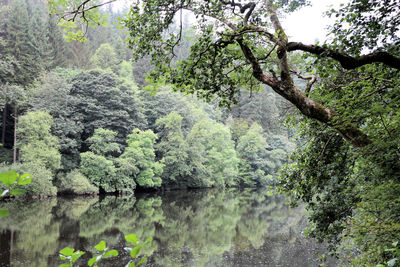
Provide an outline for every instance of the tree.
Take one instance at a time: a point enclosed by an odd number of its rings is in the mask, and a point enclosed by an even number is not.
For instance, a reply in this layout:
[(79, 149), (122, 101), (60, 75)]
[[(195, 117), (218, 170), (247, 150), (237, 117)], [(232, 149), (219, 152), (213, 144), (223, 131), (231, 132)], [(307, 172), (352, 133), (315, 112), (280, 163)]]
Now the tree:
[(21, 164), (15, 164), (11, 167), (16, 170), (25, 172), (29, 171), (32, 175), (32, 182), (27, 188), (28, 194), (38, 196), (42, 195), (47, 196), (56, 194), (57, 190), (52, 183), (56, 171), (60, 168), (61, 156), (58, 150), (58, 139), (51, 134), (50, 130), (53, 122), (52, 118), (48, 113), (41, 111), (29, 112), (25, 115), (21, 116), (19, 120), (18, 133), (18, 140), (16, 144), (20, 152), (20, 158)]
[(231, 139), (231, 136), (228, 128), (221, 124), (215, 122), (209, 119), (203, 119), (195, 124), (190, 132), (187, 136), (187, 141), (190, 148), (190, 154), (189, 154), (192, 172), (187, 183), (192, 187), (210, 187), (215, 186), (222, 187), (235, 185), (238, 169), (238, 159), (234, 147), (234, 143)]
[(136, 128), (132, 132), (128, 137), (127, 141), (128, 145), (120, 158), (119, 162), (120, 168), (124, 167), (125, 172), (129, 172), (131, 177), (133, 177), (135, 182), (141, 187), (146, 188), (156, 188), (161, 186), (162, 181), (160, 177), (163, 170), (163, 164), (155, 161), (155, 154), (153, 146), (158, 137), (150, 130), (142, 131)]
[[(173, 84), (177, 90), (194, 93), (208, 100), (215, 96), (219, 98), (221, 105), (229, 105), (237, 102), (235, 95), (241, 86), (252, 89), (261, 83), (269, 86), (277, 93), (292, 103), (305, 116), (319, 121), (333, 128), (354, 146), (361, 147), (368, 145), (371, 141), (365, 133), (344, 116), (333, 109), (325, 106), (308, 96), (294, 85), (292, 74), (297, 72), (291, 68), (288, 59), (288, 53), (298, 51), (329, 58), (339, 63), (347, 70), (374, 63), (381, 63), (396, 69), (400, 69), (400, 60), (386, 47), (379, 47), (372, 53), (361, 56), (357, 53), (344, 53), (326, 46), (308, 45), (298, 42), (290, 42), (278, 18), (277, 7), (290, 13), (306, 3), (306, 1), (264, 1), (243, 3), (218, 1), (210, 3), (199, 1), (180, 2), (178, 1), (154, 0), (144, 2), (140, 5), (132, 6), (128, 17), (124, 19), (124, 25), (129, 31), (130, 36), (128, 42), (136, 59), (149, 55), (157, 71), (151, 75), (154, 81), (165, 81)], [(174, 48), (182, 39), (181, 31), (171, 34), (166, 38), (164, 34), (181, 10), (187, 10), (195, 14), (199, 21), (199, 36), (186, 60), (182, 60), (176, 66), (171, 68), (170, 64), (174, 57)], [(70, 20), (75, 21), (76, 15), (91, 11), (96, 6), (88, 7), (90, 1), (86, 1), (77, 8), (66, 3), (63, 8), (69, 9)], [(379, 9), (379, 4), (363, 3), (361, 10), (378, 10), (382, 16), (396, 16), (398, 9)], [(398, 31), (396, 24), (386, 23), (384, 27), (379, 27), (369, 35), (379, 34), (387, 36), (387, 28), (393, 33)], [(353, 14), (354, 9), (350, 8), (339, 14)], [(307, 79), (310, 88), (316, 79)], [(358, 4), (361, 0), (354, 0), (349, 6)], [(56, 8), (54, 1), (49, 1), (52, 8)], [(358, 51), (362, 51), (363, 43), (360, 43)], [(362, 25), (359, 18), (355, 27)], [(347, 21), (351, 21), (350, 17), (358, 16), (346, 17)], [(275, 74), (279, 72), (280, 78)]]
[(156, 152), (161, 160), (160, 162), (164, 165), (162, 175), (163, 185), (167, 187), (184, 187), (188, 185), (185, 182), (185, 178), (191, 173), (189, 158), (189, 148), (184, 136), (182, 133), (182, 121), (183, 117), (174, 111), (164, 117), (157, 119), (156, 126), (158, 131), (159, 141), (156, 145)]
[(239, 140), (243, 135), (245, 135), (249, 128), (248, 122), (244, 119), (232, 119), (232, 124), (231, 122), (230, 128), (232, 139), (235, 143), (235, 147), (236, 147)]
[[(146, 124), (142, 111), (142, 104), (140, 99), (129, 83), (125, 83), (121, 80), (111, 73), (95, 70), (87, 72), (83, 72), (76, 76), (72, 80), (72, 87), (69, 94), (78, 100), (74, 107), (75, 117), (75, 121), (83, 123), (85, 127), (82, 134), (83, 141), (93, 135), (95, 129), (100, 128), (108, 129), (117, 132), (116, 141), (120, 144), (124, 144), (127, 136), (135, 127), (144, 128)], [(85, 151), (88, 147), (84, 144), (80, 151)]]
[[(57, 69), (43, 76), (41, 83), (35, 91), (35, 95), (31, 102), (32, 110), (47, 110), (54, 118), (54, 124), (51, 131), (60, 139), (60, 148), (64, 170), (68, 171), (79, 166), (79, 153), (89, 151), (89, 138), (93, 136), (95, 129), (101, 128), (113, 131), (117, 133), (115, 140), (121, 148), (126, 144), (126, 137), (135, 126), (144, 128), (146, 124), (146, 119), (144, 115), (142, 102), (132, 82), (121, 80), (111, 73), (100, 71), (81, 72), (68, 69)], [(118, 156), (118, 152), (111, 155)]]
[(89, 151), (80, 154), (81, 158), (80, 170), (93, 184), (99, 187), (101, 191), (110, 192), (115, 192), (121, 189), (117, 185), (116, 181), (118, 178), (116, 174), (116, 169), (113, 160), (112, 154), (121, 152), (118, 144), (114, 142), (117, 133), (113, 131), (100, 128), (95, 130), (93, 136), (87, 139), (89, 146)]
[(119, 61), (117, 57), (117, 55), (113, 47), (108, 43), (105, 43), (100, 45), (100, 46), (96, 51), (91, 60), (94, 66), (101, 69), (111, 69), (114, 73), (118, 73), (118, 66), (120, 62)]
[[(42, 69), (42, 66), (38, 49), (33, 42), (35, 39), (33, 35), (32, 28), (35, 24), (31, 24), (30, 17), (31, 14), (28, 13), (27, 5), (24, 0), (17, 0), (13, 5), (10, 14), (13, 14), (9, 18), (7, 24), (7, 48), (4, 50), (6, 54), (11, 55), (15, 58), (17, 64), (13, 64), (14, 75), (7, 77), (7, 82), (25, 86), (34, 81)], [(32, 20), (35, 17), (31, 17)]]
[(91, 183), (92, 183), (100, 189), (100, 192), (105, 192), (109, 193), (116, 192), (119, 188), (116, 187), (116, 169), (112, 160), (108, 159), (102, 155), (96, 154), (90, 151), (88, 151), (80, 154), (81, 158), (80, 170), (82, 174), (88, 178)]
[[(235, 95), (240, 85), (251, 88), (260, 83), (270, 86), (274, 91), (288, 100), (304, 115), (322, 122), (332, 127), (355, 146), (364, 146), (370, 143), (369, 139), (357, 126), (333, 109), (326, 107), (309, 97), (294, 85), (292, 74), (293, 70), (288, 61), (288, 52), (302, 51), (317, 55), (324, 55), (337, 61), (348, 69), (353, 69), (363, 65), (375, 62), (381, 62), (398, 69), (400, 60), (387, 52), (372, 53), (363, 57), (344, 54), (326, 47), (307, 45), (297, 42), (289, 42), (277, 16), (277, 7), (273, 1), (259, 2), (250, 2), (246, 5), (234, 2), (215, 1), (212, 5), (201, 1), (182, 2), (158, 1), (147, 1), (141, 6), (132, 6), (130, 17), (125, 20), (125, 25), (130, 31), (130, 46), (138, 58), (151, 53), (153, 64), (159, 69), (152, 77), (157, 81), (161, 78), (175, 85), (177, 90), (182, 90), (195, 93), (209, 99), (214, 96), (219, 97), (222, 105), (237, 101)], [(186, 60), (181, 61), (175, 68), (168, 68), (170, 56), (173, 52), (173, 44), (179, 41), (180, 35), (176, 34), (167, 39), (162, 38), (164, 30), (173, 22), (173, 16), (182, 9), (189, 10), (201, 18), (199, 27), (200, 35), (197, 41), (191, 48), (191, 53)], [(270, 22), (265, 19), (261, 14), (268, 14)], [(217, 27), (208, 26), (215, 22)], [(273, 57), (279, 64), (273, 64)], [(269, 75), (266, 70), (271, 70)], [(279, 77), (274, 73), (279, 72)]]
[[(290, 41), (280, 23), (278, 15), (280, 11), (290, 12), (307, 3), (301, 1), (188, 1), (152, 0), (133, 7), (124, 22), (130, 33), (129, 43), (137, 59), (149, 54), (156, 69), (150, 77), (156, 82), (165, 82), (173, 84), (177, 90), (196, 94), (208, 100), (217, 97), (222, 105), (229, 105), (237, 102), (237, 94), (242, 86), (252, 91), (262, 84), (270, 86), (273, 91), (293, 104), (303, 116), (300, 130), (308, 142), (294, 156), (295, 163), (284, 171), (282, 186), (288, 191), (293, 190), (295, 197), (307, 202), (312, 212), (313, 230), (321, 238), (337, 241), (343, 229), (352, 230), (349, 219), (360, 219), (360, 225), (371, 225), (367, 222), (381, 220), (379, 214), (383, 214), (385, 225), (395, 225), (386, 233), (384, 243), (376, 242), (370, 251), (368, 247), (360, 256), (373, 264), (389, 260), (389, 255), (383, 252), (393, 238), (398, 240), (397, 224), (389, 223), (387, 206), (397, 193), (386, 194), (385, 190), (392, 179), (395, 184), (399, 184), (398, 137), (399, 128), (398, 99), (400, 60), (397, 56), (399, 52), (399, 9), (396, 1), (375, 1), (353, 0), (339, 10), (333, 10), (329, 13), (339, 18), (332, 31), (333, 40), (331, 44), (311, 45)], [(182, 38), (181, 31), (170, 34), (169, 30), (175, 16), (181, 14), (181, 9), (190, 11), (198, 18), (197, 37), (187, 58), (174, 65), (174, 49)], [(362, 206), (362, 199), (371, 204), (368, 194), (376, 186), (381, 194), (387, 197), (376, 213)], [(294, 75), (308, 82), (302, 91), (295, 85)], [(290, 61), (291, 56), (299, 54), (308, 58), (296, 64)], [(370, 235), (365, 234), (356, 241), (368, 244)], [(314, 71), (319, 75), (317, 84), (315, 75), (309, 75)], [(374, 233), (374, 229), (370, 228), (365, 232)], [(399, 218), (397, 212), (392, 218)], [(317, 90), (312, 87), (319, 84)], [(353, 212), (357, 208), (360, 214)]]
[(141, 91), (141, 97), (144, 103), (145, 114), (148, 122), (148, 127), (154, 131), (156, 131), (156, 122), (158, 118), (164, 117), (174, 111), (178, 112), (183, 117), (182, 122), (182, 131), (184, 135), (187, 135), (193, 127), (196, 122), (206, 118), (219, 119), (219, 113), (213, 106), (202, 101), (192, 96), (185, 96), (177, 92), (174, 92), (169, 88), (163, 85), (159, 88), (154, 88), (151, 86), (150, 92), (146, 91)]
[(80, 170), (93, 184), (99, 187), (101, 191), (110, 192), (133, 192), (136, 186), (133, 174), (128, 171), (130, 166), (127, 166), (121, 158), (117, 158), (121, 152), (119, 144), (114, 141), (118, 133), (110, 130), (100, 128), (95, 130), (93, 136), (88, 139), (89, 147), (89, 151), (80, 154), (81, 158)]
[(278, 98), (269, 88), (264, 88), (259, 92), (246, 92), (246, 90), (242, 90), (238, 99), (238, 105), (231, 108), (231, 112), (234, 118), (238, 118), (245, 119), (251, 123), (256, 122), (263, 127), (265, 131), (271, 134), (283, 134), (282, 128), (280, 123), (283, 119), (283, 111)]
[(241, 159), (239, 164), (240, 172), (240, 184), (245, 186), (262, 187), (272, 183), (272, 175), (276, 171), (271, 166), (273, 163), (269, 157), (269, 154), (267, 150), (268, 145), (263, 135), (262, 127), (256, 123), (253, 123), (245, 135), (240, 137), (237, 146), (237, 151)]
[[(2, 5), (2, 16), (0, 34), (0, 46), (2, 53), (0, 60), (0, 85), (5, 104), (3, 109), (2, 140), (8, 146), (11, 144), (15, 145), (18, 115), (24, 111), (20, 109), (25, 107), (25, 101), (31, 86), (45, 68), (52, 63), (49, 54), (49, 46), (47, 38), (46, 21), (48, 17), (44, 11), (43, 7), (39, 2), (24, 0), (19, 0), (14, 2), (8, 7), (4, 9)], [(6, 142), (7, 129), (12, 125), (14, 129), (14, 142)], [(11, 112), (14, 120), (12, 124), (9, 119)], [(13, 90), (26, 97), (15, 97), (17, 94)], [(16, 150), (14, 147), (14, 163), (16, 160)], [(10, 85), (15, 87), (9, 91)], [(19, 90), (16, 90), (18, 86)]]
[[(396, 211), (388, 208), (389, 203), (395, 203), (400, 174), (398, 143), (400, 139), (398, 131), (400, 125), (398, 101), (393, 101), (393, 97), (399, 93), (399, 80), (393, 70), (380, 66), (369, 66), (358, 70), (349, 72), (327, 68), (329, 72), (319, 90), (313, 90), (312, 94), (327, 103), (335, 101), (336, 108), (363, 127), (373, 143), (362, 149), (356, 149), (343, 140), (337, 133), (323, 125), (314, 121), (295, 118), (293, 122), (299, 129), (302, 142), (291, 158), (293, 164), (285, 167), (280, 183), (286, 192), (291, 192), (294, 200), (301, 200), (307, 204), (313, 225), (310, 236), (331, 241), (332, 248), (338, 246), (342, 240), (352, 238), (356, 247), (363, 247), (363, 251), (355, 257), (357, 266), (383, 262), (392, 259), (383, 250), (391, 245), (391, 240), (399, 238), (398, 232), (392, 230), (399, 226), (390, 218), (399, 218), (400, 214)], [(371, 206), (370, 195), (382, 194), (380, 201), (368, 208), (365, 203)], [(370, 223), (375, 220), (381, 225), (378, 238), (372, 238), (369, 233), (376, 233), (375, 224)], [(355, 233), (349, 236), (342, 233)], [(389, 186), (393, 190), (386, 190)], [(364, 230), (360, 231), (361, 226)]]
[(94, 135), (87, 140), (90, 144), (89, 149), (96, 154), (101, 155), (106, 157), (111, 156), (116, 154), (118, 155), (121, 151), (119, 146), (117, 142), (116, 144), (114, 141), (116, 137), (117, 133), (113, 131), (105, 129), (100, 128), (95, 130)]
[[(17, 63), (15, 57), (11, 54), (6, 53), (2, 53), (0, 57), (0, 82), (3, 83), (9, 82), (8, 78), (9, 80), (13, 76), (14, 72), (14, 67)], [(2, 5), (0, 5), (0, 47), (1, 51), (5, 51), (7, 48), (7, 27), (8, 21), (10, 14), (10, 7)]]
[(133, 72), (133, 68), (131, 63), (124, 60), (124, 62), (123, 60), (119, 66), (119, 76), (127, 81), (131, 81), (132, 82), (134, 81)]
[(32, 163), (43, 166), (47, 169), (51, 170), (53, 174), (60, 168), (60, 164), (61, 156), (58, 150), (59, 145), (56, 137), (51, 134), (51, 125), (53, 124), (53, 120), (50, 114), (42, 111), (37, 111), (35, 112), (28, 112), (27, 114), (20, 117), (18, 129), (18, 140), (17, 145), (20, 150), (20, 158), (22, 163)]
[(66, 45), (60, 29), (57, 25), (57, 21), (55, 16), (49, 16), (47, 20), (47, 24), (46, 25), (47, 29), (46, 33), (47, 35), (47, 39), (49, 43), (49, 49), (48, 53), (49, 63), (46, 70), (54, 69), (56, 67), (62, 67), (66, 66), (67, 61), (67, 47)]
[(31, 108), (34, 111), (45, 111), (52, 115), (54, 122), (52, 126), (52, 134), (58, 137), (60, 146), (60, 152), (62, 155), (62, 168), (66, 171), (79, 167), (79, 151), (82, 145), (81, 135), (83, 131), (84, 126), (81, 121), (81, 115), (76, 112), (76, 107), (80, 102), (80, 100), (70, 94), (71, 86), (69, 82), (76, 74), (76, 72), (65, 69), (57, 69), (59, 70), (50, 72), (43, 76), (30, 102)]

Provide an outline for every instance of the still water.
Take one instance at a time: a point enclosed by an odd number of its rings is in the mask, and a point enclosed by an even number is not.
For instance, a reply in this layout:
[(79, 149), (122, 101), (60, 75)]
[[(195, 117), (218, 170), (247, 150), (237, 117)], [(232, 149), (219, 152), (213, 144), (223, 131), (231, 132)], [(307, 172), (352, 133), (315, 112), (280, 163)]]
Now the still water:
[[(154, 240), (141, 251), (148, 259), (145, 266), (241, 266), (318, 266), (318, 255), (324, 253), (323, 247), (312, 240), (303, 237), (302, 233), (307, 223), (301, 208), (291, 209), (286, 205), (284, 197), (268, 196), (263, 192), (227, 190), (223, 191), (213, 190), (200, 190), (198, 191), (175, 191), (162, 194), (148, 194), (131, 197), (57, 198), (41, 200), (16, 200), (0, 204), (0, 208), (8, 208), (10, 215), (5, 218), (0, 218), (0, 266), (55, 266), (62, 263), (58, 256), (58, 251), (67, 246), (87, 252), (78, 261), (80, 266), (87, 266), (88, 259), (94, 255), (93, 247), (102, 240), (106, 241), (108, 247), (120, 251), (119, 256), (100, 263), (100, 266), (124, 266), (129, 260), (129, 254), (123, 251), (126, 245), (123, 236), (134, 233), (143, 241), (152, 236)], [(327, 266), (335, 266), (334, 262), (328, 262)]]

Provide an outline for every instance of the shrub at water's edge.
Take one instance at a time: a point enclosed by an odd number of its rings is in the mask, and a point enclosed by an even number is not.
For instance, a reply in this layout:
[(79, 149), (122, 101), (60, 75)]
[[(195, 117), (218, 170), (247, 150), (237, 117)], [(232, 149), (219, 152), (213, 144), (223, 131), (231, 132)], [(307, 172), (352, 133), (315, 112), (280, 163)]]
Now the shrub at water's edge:
[(90, 182), (83, 174), (79, 172), (80, 171), (76, 169), (65, 175), (65, 177), (62, 177), (59, 187), (59, 192), (79, 195), (90, 194), (98, 194), (99, 190), (93, 185)]
[(31, 173), (31, 183), (28, 185), (24, 185), (20, 187), (27, 191), (25, 195), (42, 197), (47, 196), (55, 196), (57, 193), (57, 189), (52, 183), (53, 178), (53, 174), (47, 169), (42, 166), (29, 163), (24, 164), (14, 164), (10, 166), (4, 167), (0, 167), (0, 172), (6, 172), (4, 171), (14, 170), (18, 173)]

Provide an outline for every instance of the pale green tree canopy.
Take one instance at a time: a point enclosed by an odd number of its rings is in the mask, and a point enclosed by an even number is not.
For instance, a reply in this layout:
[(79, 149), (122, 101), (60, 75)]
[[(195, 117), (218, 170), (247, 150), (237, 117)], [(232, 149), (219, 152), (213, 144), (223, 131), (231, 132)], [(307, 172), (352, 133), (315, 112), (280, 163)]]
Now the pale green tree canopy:
[[(252, 90), (263, 84), (270, 86), (274, 91), (292, 103), (304, 115), (322, 122), (332, 127), (355, 146), (364, 146), (372, 142), (367, 135), (348, 119), (331, 107), (325, 106), (319, 101), (310, 97), (294, 85), (293, 73), (309, 81), (307, 92), (316, 80), (303, 75), (289, 63), (288, 56), (295, 51), (299, 51), (334, 60), (346, 69), (353, 69), (373, 63), (381, 63), (395, 69), (400, 69), (400, 60), (393, 51), (391, 42), (394, 38), (381, 38), (384, 42), (381, 48), (377, 42), (372, 52), (363, 56), (359, 53), (372, 37), (361, 39), (355, 52), (348, 49), (338, 49), (341, 41), (346, 39), (339, 29), (335, 29), (338, 43), (334, 46), (325, 46), (311, 45), (290, 41), (287, 36), (278, 16), (280, 12), (290, 12), (306, 4), (306, 1), (224, 1), (220, 0), (208, 1), (152, 0), (134, 3), (131, 7), (129, 14), (123, 19), (123, 24), (129, 31), (130, 36), (128, 42), (133, 54), (137, 59), (147, 55), (151, 56), (152, 61), (157, 70), (150, 75), (154, 82), (166, 82), (174, 85), (176, 89), (195, 94), (208, 100), (217, 97), (221, 105), (229, 105), (236, 102), (236, 96), (240, 87), (246, 87)], [(375, 11), (384, 16), (397, 16), (398, 10), (381, 10), (377, 4), (364, 3), (358, 0), (354, 0), (349, 5), (354, 7), (333, 12), (348, 22), (355, 33), (359, 32), (366, 36), (386, 36), (390, 33), (395, 33), (399, 30), (389, 22), (382, 29), (376, 25), (376, 30), (362, 31), (362, 19), (354, 20), (350, 19), (357, 16), (354, 11)], [(175, 47), (182, 41), (182, 30), (170, 32), (175, 17), (180, 15), (182, 10), (187, 10), (195, 15), (197, 19), (195, 43), (191, 47), (188, 57), (171, 66), (175, 56)], [(97, 2), (93, 1), (78, 1), (78, 4), (64, 4), (64, 9), (69, 11), (71, 22), (86, 12), (92, 12)], [(61, 3), (53, 0), (49, 2), (54, 7)], [(364, 12), (366, 19), (371, 18), (368, 12)]]

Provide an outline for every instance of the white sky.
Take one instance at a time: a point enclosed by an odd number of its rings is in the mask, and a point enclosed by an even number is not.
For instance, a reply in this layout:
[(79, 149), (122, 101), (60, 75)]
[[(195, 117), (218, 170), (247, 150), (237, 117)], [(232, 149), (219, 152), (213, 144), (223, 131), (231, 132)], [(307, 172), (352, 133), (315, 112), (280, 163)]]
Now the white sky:
[[(309, 0), (313, 4), (308, 7), (304, 7), (297, 11), (287, 16), (283, 19), (281, 21), (290, 41), (296, 41), (308, 44), (314, 44), (318, 39), (321, 43), (326, 40), (327, 30), (327, 26), (333, 23), (335, 19), (331, 19), (323, 15), (324, 12), (332, 8), (338, 8), (341, 3), (346, 3), (350, 0)], [(113, 4), (113, 8), (118, 9), (125, 9), (133, 2), (130, 0), (119, 0)]]
[(318, 40), (322, 42), (326, 39), (327, 31), (326, 27), (334, 22), (334, 18), (329, 18), (323, 15), (324, 12), (332, 8), (338, 8), (340, 5), (340, 3), (347, 3), (349, 0), (311, 0), (312, 6), (308, 7), (304, 7), (298, 11), (295, 12), (286, 17), (282, 22), (284, 29), (285, 29), (290, 41), (294, 41), (303, 42), (307, 44), (314, 44)]

